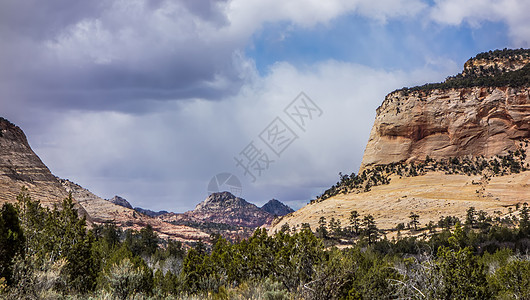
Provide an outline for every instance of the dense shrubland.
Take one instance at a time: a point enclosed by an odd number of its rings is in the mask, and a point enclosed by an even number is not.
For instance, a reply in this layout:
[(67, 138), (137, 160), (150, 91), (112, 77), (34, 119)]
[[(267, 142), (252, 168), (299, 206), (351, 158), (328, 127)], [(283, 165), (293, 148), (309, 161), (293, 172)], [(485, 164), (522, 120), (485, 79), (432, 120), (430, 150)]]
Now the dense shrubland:
[[(325, 299), (489, 299), (528, 299), (530, 295), (530, 225), (528, 204), (521, 204), (507, 217), (494, 216), (469, 208), (465, 221), (450, 217), (441, 218), (438, 224), (421, 224), (421, 216), (411, 213), (409, 220), (396, 230), (414, 232), (414, 236), (387, 239), (377, 227), (373, 217), (351, 212), (348, 224), (322, 219), (314, 234), (306, 223), (298, 228), (283, 227), (280, 232), (270, 235), (263, 229), (257, 229), (250, 238), (231, 243), (218, 235), (213, 235), (209, 241), (196, 243), (190, 247), (177, 242), (160, 240), (150, 227), (137, 231), (122, 231), (111, 224), (96, 226), (88, 230), (84, 219), (78, 216), (70, 196), (58, 208), (46, 209), (30, 199), (26, 191), (22, 191), (16, 205), (4, 204), (0, 216), (0, 297), (10, 299), (62, 299)], [(351, 246), (341, 250), (334, 246), (348, 241)]]

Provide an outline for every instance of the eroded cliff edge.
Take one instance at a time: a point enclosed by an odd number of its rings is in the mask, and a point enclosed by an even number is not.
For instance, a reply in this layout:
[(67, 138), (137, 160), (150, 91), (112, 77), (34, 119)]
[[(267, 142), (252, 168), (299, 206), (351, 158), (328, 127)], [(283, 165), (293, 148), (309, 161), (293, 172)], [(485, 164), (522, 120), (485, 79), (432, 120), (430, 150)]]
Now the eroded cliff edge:
[(530, 64), (530, 51), (521, 49), (519, 53), (508, 50), (502, 55), (480, 55), (466, 62), (462, 73), (448, 79), (443, 83), (395, 91), (387, 95), (381, 106), (377, 109), (377, 113), (364, 154), (361, 170), (372, 166), (400, 162), (422, 161), (428, 156), (434, 159), (468, 156), (478, 156), (491, 157), (497, 155), (504, 155), (519, 148), (521, 141), (530, 138), (530, 86), (528, 79)]

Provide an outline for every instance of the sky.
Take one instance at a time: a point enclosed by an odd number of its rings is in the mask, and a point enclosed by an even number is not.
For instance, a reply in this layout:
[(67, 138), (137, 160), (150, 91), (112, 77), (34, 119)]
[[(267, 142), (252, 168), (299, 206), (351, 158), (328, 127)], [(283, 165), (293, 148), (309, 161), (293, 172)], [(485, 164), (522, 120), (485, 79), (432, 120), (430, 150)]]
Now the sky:
[[(226, 173), (239, 180), (234, 193), (260, 206), (274, 197), (297, 209), (338, 181), (338, 173), (357, 173), (375, 116), (375, 111), (389, 92), (402, 87), (441, 81), (460, 72), (465, 61), (478, 53), (496, 49), (530, 47), (530, 0), (236, 0), (108, 0), (104, 1), (38, 0), (1, 0), (0, 8), (0, 114), (24, 130), (33, 149), (56, 176), (72, 180), (103, 198), (120, 195), (137, 207), (182, 212), (192, 209), (211, 192), (211, 180), (228, 178)], [(225, 184), (220, 189), (234, 188)]]

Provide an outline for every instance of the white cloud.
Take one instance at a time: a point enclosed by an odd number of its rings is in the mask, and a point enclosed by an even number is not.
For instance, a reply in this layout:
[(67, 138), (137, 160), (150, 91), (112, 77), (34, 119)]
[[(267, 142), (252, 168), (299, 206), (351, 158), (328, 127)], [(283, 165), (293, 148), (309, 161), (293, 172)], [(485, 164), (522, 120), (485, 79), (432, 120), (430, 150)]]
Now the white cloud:
[(169, 55), (177, 58), (181, 55), (193, 53), (195, 47), (210, 43), (213, 48), (220, 49), (220, 44), (224, 37), (219, 38), (215, 33), (220, 24), (203, 19), (197, 15), (190, 13), (184, 3), (180, 2), (164, 1), (159, 7), (150, 7), (146, 1), (139, 0), (135, 1), (114, 1), (112, 6), (91, 18), (85, 18), (63, 30), (56, 38), (49, 40), (47, 44), (51, 51), (62, 59), (70, 59), (87, 57), (89, 64), (93, 60), (97, 63), (103, 61), (109, 63), (116, 58), (132, 64), (145, 61), (156, 61), (156, 57), (163, 55), (166, 59)]
[[(87, 13), (70, 16), (61, 28), (52, 23), (36, 22), (34, 26), (47, 33), (44, 37), (27, 36), (29, 45), (23, 55), (37, 58), (30, 62), (17, 57), (17, 51), (11, 52), (12, 57), (6, 58), (6, 63), (18, 60), (19, 80), (29, 86), (37, 86), (56, 91), (66, 85), (72, 91), (82, 92), (89, 90), (113, 91), (112, 102), (130, 101), (130, 94), (115, 94), (133, 87), (151, 91), (151, 98), (184, 98), (209, 94), (223, 94), (234, 92), (244, 81), (231, 61), (235, 52), (244, 50), (250, 39), (266, 22), (288, 22), (295, 27), (310, 27), (320, 24), (325, 24), (343, 15), (356, 14), (384, 23), (387, 19), (416, 15), (427, 6), (420, 0), (387, 0), (373, 1), (367, 0), (345, 1), (340, 0), (318, 1), (297, 0), (293, 1), (265, 0), (204, 1), (202, 6), (195, 5), (188, 1), (162, 1), (152, 2), (144, 0), (122, 1), (115, 0), (102, 5), (87, 8)], [(68, 99), (69, 95), (55, 95), (59, 104), (72, 106), (79, 102)], [(12, 38), (28, 33), (21, 29)], [(91, 109), (109, 109), (94, 104)], [(48, 73), (51, 68), (55, 70), (53, 77)], [(33, 8), (35, 15), (41, 7)], [(31, 27), (31, 18), (25, 27)], [(44, 2), (39, 6), (48, 6)]]
[[(215, 102), (198, 99), (185, 101), (165, 102), (154, 112), (139, 115), (116, 112), (93, 112), (79, 111), (55, 114), (41, 127), (32, 129), (28, 136), (36, 151), (58, 176), (70, 178), (106, 198), (118, 193), (138, 206), (179, 211), (191, 209), (206, 196), (207, 184), (211, 177), (222, 172), (232, 172), (243, 181), (243, 198), (260, 203), (274, 197), (298, 207), (335, 181), (339, 171), (348, 172), (357, 171), (374, 117), (376, 108), (381, 102), (385, 94), (396, 88), (418, 82), (441, 80), (449, 71), (437, 72), (427, 69), (407, 74), (373, 69), (359, 65), (330, 60), (299, 68), (285, 62), (274, 65), (266, 77), (258, 77), (254, 72), (254, 79), (237, 94)], [(302, 90), (314, 100), (324, 113), (312, 122), (305, 133), (298, 130), (299, 137), (254, 184), (235, 163), (234, 158), (251, 140), (259, 143), (258, 134), (277, 116), (284, 117), (283, 109)], [(251, 69), (252, 63), (246, 58), (247, 68)]]
[(458, 26), (463, 23), (467, 23), (472, 26), (479, 27), (481, 23), (486, 21), (493, 22), (503, 22), (508, 26), (509, 34), (513, 42), (515, 47), (526, 47), (530, 46), (530, 19), (528, 15), (530, 11), (530, 1), (526, 0), (469, 0), (465, 1), (455, 0), (438, 0), (433, 8), (431, 9), (430, 16), (434, 21), (439, 23)]
[[(298, 66), (285, 62), (274, 63), (265, 77), (260, 77), (251, 58), (245, 57), (244, 50), (251, 38), (266, 23), (286, 22), (292, 30), (330, 23), (341, 16), (356, 15), (382, 23), (395, 18), (416, 17), (429, 10), (423, 0), (325, 0), (283, 0), (178, 1), (116, 0), (99, 6), (85, 1), (86, 9), (71, 1), (41, 1), (31, 6), (16, 7), (22, 1), (0, 3), (0, 33), (9, 40), (2, 47), (0, 59), (0, 92), (2, 108), (17, 116), (35, 149), (56, 175), (70, 178), (106, 198), (119, 194), (126, 197), (135, 205), (180, 211), (190, 209), (206, 195), (206, 186), (211, 177), (220, 172), (231, 172), (244, 179), (243, 173), (235, 165), (233, 158), (271, 122), (300, 91), (304, 91), (325, 111), (254, 185), (244, 180), (244, 196), (250, 201), (266, 201), (273, 197), (294, 202), (307, 200), (336, 180), (338, 171), (351, 172), (358, 168), (377, 107), (388, 92), (399, 87), (440, 80), (457, 71), (453, 62), (433, 60), (430, 66), (406, 74), (400, 71), (379, 70), (352, 63), (330, 60)], [(528, 42), (530, 28), (526, 14), (530, 10), (527, 1), (468, 1), (438, 1), (430, 13), (430, 18), (441, 24), (456, 25), (467, 23), (477, 26), (484, 21), (507, 22), (514, 41), (521, 45)], [(375, 51), (393, 51), (393, 45), (383, 43)]]
[(338, 17), (345, 15), (354, 13), (371, 19), (375, 19), (383, 22), (391, 18), (416, 15), (428, 6), (420, 0), (381, 0), (377, 1), (363, 0), (329, 0), (325, 1), (313, 0), (295, 0), (291, 1), (273, 0), (231, 0), (226, 7), (226, 15), (231, 24), (230, 30), (239, 34), (246, 35), (250, 35), (260, 28), (261, 25), (268, 22), (291, 22), (297, 26), (306, 27), (311, 27), (317, 24), (326, 23)]

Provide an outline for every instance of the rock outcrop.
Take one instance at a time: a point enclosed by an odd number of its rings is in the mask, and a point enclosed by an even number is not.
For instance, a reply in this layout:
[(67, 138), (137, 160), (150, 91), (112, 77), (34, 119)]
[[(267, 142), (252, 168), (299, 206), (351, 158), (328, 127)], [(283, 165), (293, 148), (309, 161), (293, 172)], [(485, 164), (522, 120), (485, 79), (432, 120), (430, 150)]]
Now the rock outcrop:
[(275, 199), (272, 199), (262, 206), (261, 209), (273, 215), (278, 216), (283, 216), (293, 212), (295, 211), (290, 207)]
[(168, 222), (180, 223), (189, 222), (195, 222), (199, 223), (204, 222), (217, 223), (254, 228), (264, 225), (270, 224), (275, 216), (267, 212), (248, 202), (244, 199), (235, 196), (229, 192), (220, 192), (218, 193), (213, 193), (196, 206), (194, 210), (179, 214), (171, 213), (160, 216), (161, 219)]
[(246, 201), (246, 200), (235, 196), (229, 192), (220, 192), (218, 193), (213, 193), (202, 202), (198, 204), (192, 212), (193, 217), (200, 220), (217, 223), (222, 223), (232, 225), (250, 227), (258, 227), (273, 221), (274, 216), (262, 210), (255, 205)]
[(474, 86), (458, 88), (447, 88), (459, 80), (468, 80), (477, 78), (488, 83), (495, 83), (495, 76), (529, 67), (530, 57), (525, 54), (503, 57), (492, 57), (488, 59), (472, 59), (467, 62), (463, 73), (447, 80), (447, 87), (418, 89), (403, 89), (387, 95), (381, 106), (377, 110), (377, 114), (363, 158), (361, 170), (367, 167), (397, 162), (423, 161), (428, 156), (434, 159), (468, 156), (478, 156), (491, 157), (497, 155), (506, 155), (510, 151), (517, 150), (521, 141), (530, 138), (530, 84), (498, 86)]
[(4, 118), (0, 118), (0, 202), (15, 202), (17, 196), (20, 192), (22, 187), (26, 187), (32, 199), (40, 201), (42, 205), (49, 207), (59, 203), (68, 195), (47, 167), (33, 151), (29, 145), (26, 137), (24, 133), (21, 129)]
[(131, 209), (133, 209), (132, 205), (125, 199), (117, 195), (116, 194), (113, 198), (106, 200), (114, 204), (118, 205)]
[(476, 75), (482, 76), (483, 75), (494, 75), (500, 72), (507, 72), (519, 70), (521, 69), (530, 63), (530, 52), (524, 49), (516, 50), (499, 50), (482, 53), (473, 58), (469, 59), (464, 65), (464, 69), (461, 75), (464, 77)]
[(411, 212), (419, 213), (422, 224), (435, 223), (443, 216), (456, 216), (464, 220), (468, 208), (472, 207), (500, 217), (513, 218), (520, 204), (528, 201), (530, 185), (530, 49), (492, 51), (480, 54), (466, 62), (463, 73), (448, 78), (445, 82), (398, 90), (387, 95), (378, 111), (364, 155), (359, 174), (344, 176), (322, 196), (295, 212), (275, 220), (270, 228), (270, 232), (279, 231), (286, 223), (290, 227), (309, 224), (314, 231), (321, 224), (321, 220), (336, 220), (348, 225), (351, 211), (357, 211), (361, 216), (372, 215), (377, 223), (378, 228), (385, 230), (389, 235), (396, 234), (395, 227), (401, 223), (408, 222)]

